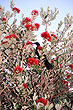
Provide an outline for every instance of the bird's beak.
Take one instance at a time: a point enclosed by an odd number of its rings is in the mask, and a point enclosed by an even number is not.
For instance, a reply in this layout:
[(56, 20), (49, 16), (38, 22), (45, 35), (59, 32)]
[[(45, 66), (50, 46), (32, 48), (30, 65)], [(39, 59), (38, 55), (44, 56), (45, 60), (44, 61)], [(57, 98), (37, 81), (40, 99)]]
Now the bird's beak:
[(34, 44), (36, 45), (36, 43), (31, 43)]

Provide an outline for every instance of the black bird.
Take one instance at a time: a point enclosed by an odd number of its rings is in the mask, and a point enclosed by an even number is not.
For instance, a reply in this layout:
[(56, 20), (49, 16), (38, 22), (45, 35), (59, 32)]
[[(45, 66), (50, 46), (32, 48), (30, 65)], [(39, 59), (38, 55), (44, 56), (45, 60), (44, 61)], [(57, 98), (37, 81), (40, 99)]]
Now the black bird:
[[(44, 56), (43, 61), (44, 59), (44, 64), (48, 70), (53, 68), (53, 65), (49, 63), (47, 59), (45, 54), (42, 56)], [(35, 50), (35, 54), (37, 55), (39, 60), (40, 60), (40, 56), (38, 50), (37, 51), (38, 47), (39, 46), (41, 45), (37, 42), (33, 43), (34, 44), (38, 45), (37, 46)]]
[(37, 46), (35, 50), (35, 54), (37, 55), (39, 60), (40, 60), (40, 56), (37, 49), (39, 45), (40, 46), (41, 45), (37, 42), (36, 42), (32, 44), (36, 44)]
[(44, 63), (46, 67), (48, 70), (53, 68), (53, 65), (50, 63), (48, 61), (45, 54), (43, 55), (44, 57)]

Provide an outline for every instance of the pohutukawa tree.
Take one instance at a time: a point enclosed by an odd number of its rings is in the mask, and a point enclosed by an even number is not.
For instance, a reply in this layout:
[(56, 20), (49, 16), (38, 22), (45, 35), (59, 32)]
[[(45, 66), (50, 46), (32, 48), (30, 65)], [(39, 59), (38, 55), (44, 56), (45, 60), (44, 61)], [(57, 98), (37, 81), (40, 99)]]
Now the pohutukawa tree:
[[(73, 44), (72, 43), (73, 31), (72, 29), (73, 17), (69, 14), (68, 13), (62, 22), (61, 20), (59, 24), (58, 22), (58, 27), (54, 33), (53, 31), (49, 32), (48, 28), (56, 17), (59, 11), (55, 8), (53, 12), (48, 6), (47, 11), (44, 11), (42, 7), (40, 12), (36, 10), (32, 10), (31, 14), (31, 18), (27, 17), (24, 17), (24, 13), (20, 22), (20, 26), (16, 25), (17, 20), (16, 17), (17, 14), (20, 13), (20, 9), (16, 8), (15, 5), (12, 0), (10, 3), (10, 7), (12, 11), (12, 12), (7, 11), (6, 13), (1, 5), (0, 8), (0, 59), (0, 84), (1, 106), (1, 110), (53, 110), (72, 110), (73, 106), (73, 89), (72, 91), (73, 85), (73, 76), (72, 69), (73, 71), (72, 57), (73, 59), (72, 48)], [(43, 40), (43, 44), (41, 47), (40, 42), (41, 41), (36, 41), (34, 32), (39, 30), (40, 26), (38, 22), (37, 24), (35, 21), (40, 13), (42, 20), (42, 24), (40, 25), (44, 25), (44, 32), (42, 32), (40, 36)], [(9, 25), (9, 21), (13, 16), (13, 23)], [(33, 46), (36, 45), (36, 48)]]

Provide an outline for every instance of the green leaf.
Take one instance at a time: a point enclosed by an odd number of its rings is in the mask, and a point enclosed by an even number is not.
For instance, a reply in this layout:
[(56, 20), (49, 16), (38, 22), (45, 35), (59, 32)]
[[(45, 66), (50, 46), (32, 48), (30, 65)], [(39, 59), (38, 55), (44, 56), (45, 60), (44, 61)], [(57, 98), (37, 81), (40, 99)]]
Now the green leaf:
[(37, 69), (41, 68), (37, 65), (35, 65), (35, 68)]
[(10, 50), (13, 50), (11, 47)]
[(59, 63), (58, 60), (56, 60), (57, 64)]
[(44, 107), (40, 107), (40, 110), (45, 110), (45, 108)]
[(15, 106), (19, 105), (18, 104), (17, 102)]
[(42, 70), (40, 70), (39, 69), (38, 74), (41, 75)]
[(61, 104), (60, 100), (58, 104)]
[(15, 39), (18, 41), (19, 41), (19, 39)]
[(21, 89), (20, 92), (21, 95), (23, 93), (23, 89)]
[(34, 106), (34, 110), (36, 110), (37, 109), (35, 104)]

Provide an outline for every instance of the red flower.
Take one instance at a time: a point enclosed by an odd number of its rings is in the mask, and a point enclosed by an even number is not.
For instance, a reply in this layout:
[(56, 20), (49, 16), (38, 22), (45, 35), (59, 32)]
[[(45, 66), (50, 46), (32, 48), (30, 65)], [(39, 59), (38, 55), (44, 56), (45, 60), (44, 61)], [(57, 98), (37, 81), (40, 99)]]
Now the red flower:
[(70, 69), (73, 69), (73, 64), (71, 64), (68, 66), (72, 68)]
[(1, 44), (4, 44), (9, 42), (7, 41), (3, 41), (5, 42), (1, 42)]
[(46, 31), (42, 33), (41, 36), (42, 37), (48, 40), (49, 41), (51, 41), (51, 37), (49, 33)]
[(18, 66), (14, 68), (14, 72), (17, 74), (19, 72), (23, 71), (23, 69), (19, 66)]
[(7, 39), (8, 37), (10, 41), (11, 37), (12, 36), (8, 36), (4, 37)]
[(6, 39), (9, 38), (9, 41), (12, 37), (17, 39), (19, 39), (17, 38), (19, 37), (14, 34), (10, 34), (10, 35), (5, 37)]
[(15, 7), (11, 10), (13, 11), (17, 11), (18, 14), (20, 11), (21, 10)]
[(37, 10), (32, 10), (31, 15), (33, 15), (38, 16), (39, 14)]
[(37, 49), (42, 50), (42, 47), (40, 46), (38, 46)]
[(13, 37), (17, 39), (18, 39), (18, 35), (17, 37), (14, 33), (13, 36)]
[(31, 19), (27, 17), (22, 21), (23, 26), (26, 22), (27, 23), (31, 22)]
[(39, 61), (37, 60), (39, 59), (29, 58), (28, 57), (27, 64), (29, 67), (33, 65), (38, 65)]
[(65, 84), (67, 85), (65, 86), (68, 86), (68, 82), (66, 81), (60, 80)]
[(70, 72), (66, 71), (67, 74), (70, 74), (68, 73)]
[(3, 18), (2, 16), (1, 21), (6, 21), (7, 20), (4, 16)]
[(39, 103), (40, 102), (44, 104), (45, 107), (47, 104), (47, 100), (43, 98), (40, 98), (36, 100), (36, 103)]
[(67, 78), (68, 79), (72, 76), (70, 75), (68, 75)]
[(34, 26), (30, 24), (26, 24), (25, 27), (28, 31), (31, 31), (29, 30), (34, 31), (35, 26), (34, 28)]
[(27, 84), (25, 83), (23, 84), (24, 88), (27, 88)]
[(35, 23), (35, 26), (37, 30), (39, 29), (40, 25), (37, 23)]
[(31, 43), (33, 42), (27, 41), (26, 45), (30, 45), (28, 44), (34, 45)]
[(12, 34), (8, 36), (18, 39), (18, 36), (14, 35), (16, 34)]
[(54, 34), (52, 34), (50, 35), (57, 39), (56, 35)]

